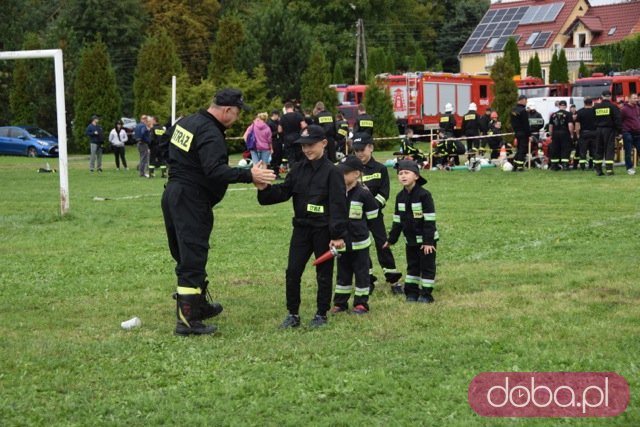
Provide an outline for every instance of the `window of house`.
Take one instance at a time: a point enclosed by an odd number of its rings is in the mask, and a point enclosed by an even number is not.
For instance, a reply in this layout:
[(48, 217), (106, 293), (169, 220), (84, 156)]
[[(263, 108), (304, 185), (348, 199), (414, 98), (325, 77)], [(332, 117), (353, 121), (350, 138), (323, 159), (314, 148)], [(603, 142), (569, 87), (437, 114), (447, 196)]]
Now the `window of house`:
[(585, 47), (586, 43), (586, 35), (587, 34), (583, 33), (578, 34), (578, 35), (576, 47), (581, 48)]
[(495, 45), (497, 42), (499, 38), (497, 37), (493, 37), (495, 38), (491, 38), (486, 47), (489, 49), (492, 49)]
[(608, 35), (611, 36), (616, 32), (617, 28), (618, 27), (613, 27), (609, 30)]
[(529, 37), (525, 43), (526, 45), (530, 45), (533, 44), (540, 33), (541, 32), (533, 32)]

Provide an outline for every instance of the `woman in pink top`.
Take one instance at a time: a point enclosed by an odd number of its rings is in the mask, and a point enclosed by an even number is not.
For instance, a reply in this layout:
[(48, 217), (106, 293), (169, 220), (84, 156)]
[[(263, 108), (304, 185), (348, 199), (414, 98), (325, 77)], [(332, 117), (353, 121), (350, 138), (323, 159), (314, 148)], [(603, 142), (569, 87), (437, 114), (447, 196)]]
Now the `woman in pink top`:
[(261, 112), (256, 117), (252, 124), (247, 129), (244, 135), (244, 139), (247, 143), (249, 142), (248, 137), (251, 131), (254, 133), (255, 139), (255, 146), (249, 147), (252, 163), (256, 164), (261, 161), (268, 165), (270, 163), (272, 150), (272, 133), (270, 128), (266, 122), (268, 118), (267, 112)]

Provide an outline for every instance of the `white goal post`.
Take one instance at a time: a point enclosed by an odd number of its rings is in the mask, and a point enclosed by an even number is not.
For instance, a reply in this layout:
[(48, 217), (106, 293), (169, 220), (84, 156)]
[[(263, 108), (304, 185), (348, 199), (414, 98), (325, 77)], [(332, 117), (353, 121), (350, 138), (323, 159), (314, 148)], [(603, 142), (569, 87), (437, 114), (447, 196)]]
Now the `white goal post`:
[(47, 50), (11, 51), (0, 52), (0, 60), (28, 59), (45, 58), (53, 58), (54, 62), (56, 97), (56, 104), (59, 158), (60, 196), (60, 211), (62, 216), (69, 212), (69, 197), (67, 153), (67, 141), (66, 118), (63, 66), (63, 54), (61, 49), (51, 49)]

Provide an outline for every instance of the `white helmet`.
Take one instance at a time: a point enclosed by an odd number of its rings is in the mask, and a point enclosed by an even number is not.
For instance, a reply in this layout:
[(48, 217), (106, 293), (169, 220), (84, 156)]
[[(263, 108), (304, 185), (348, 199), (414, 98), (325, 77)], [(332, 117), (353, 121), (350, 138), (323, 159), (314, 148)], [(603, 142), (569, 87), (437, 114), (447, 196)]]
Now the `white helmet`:
[(453, 107), (451, 103), (447, 103), (445, 106), (445, 112), (451, 112), (453, 111)]
[(339, 151), (337, 151), (336, 154), (336, 159), (339, 160), (343, 160), (341, 159), (345, 158), (345, 154), (343, 152)]
[(506, 172), (510, 172), (513, 171), (513, 166), (510, 162), (506, 161), (502, 166), (502, 170)]
[(243, 158), (244, 159), (239, 160), (238, 165), (240, 167), (247, 167), (249, 163), (248, 162), (247, 160)]
[(535, 110), (536, 108), (536, 106), (534, 102), (531, 101), (527, 103), (526, 108), (530, 110)]
[(469, 104), (469, 110), (471, 111), (475, 111), (477, 110), (477, 106), (476, 103), (473, 102)]

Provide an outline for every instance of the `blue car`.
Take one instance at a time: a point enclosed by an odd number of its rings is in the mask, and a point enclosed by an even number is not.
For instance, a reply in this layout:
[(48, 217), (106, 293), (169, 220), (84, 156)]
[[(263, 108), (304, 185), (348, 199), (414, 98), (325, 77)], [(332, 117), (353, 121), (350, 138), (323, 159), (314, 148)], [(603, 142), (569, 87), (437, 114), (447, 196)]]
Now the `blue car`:
[(5, 127), (0, 127), (0, 154), (25, 155), (29, 157), (34, 157), (38, 156), (45, 157), (58, 157), (58, 141), (56, 137), (44, 130), (34, 126), (7, 126)]

